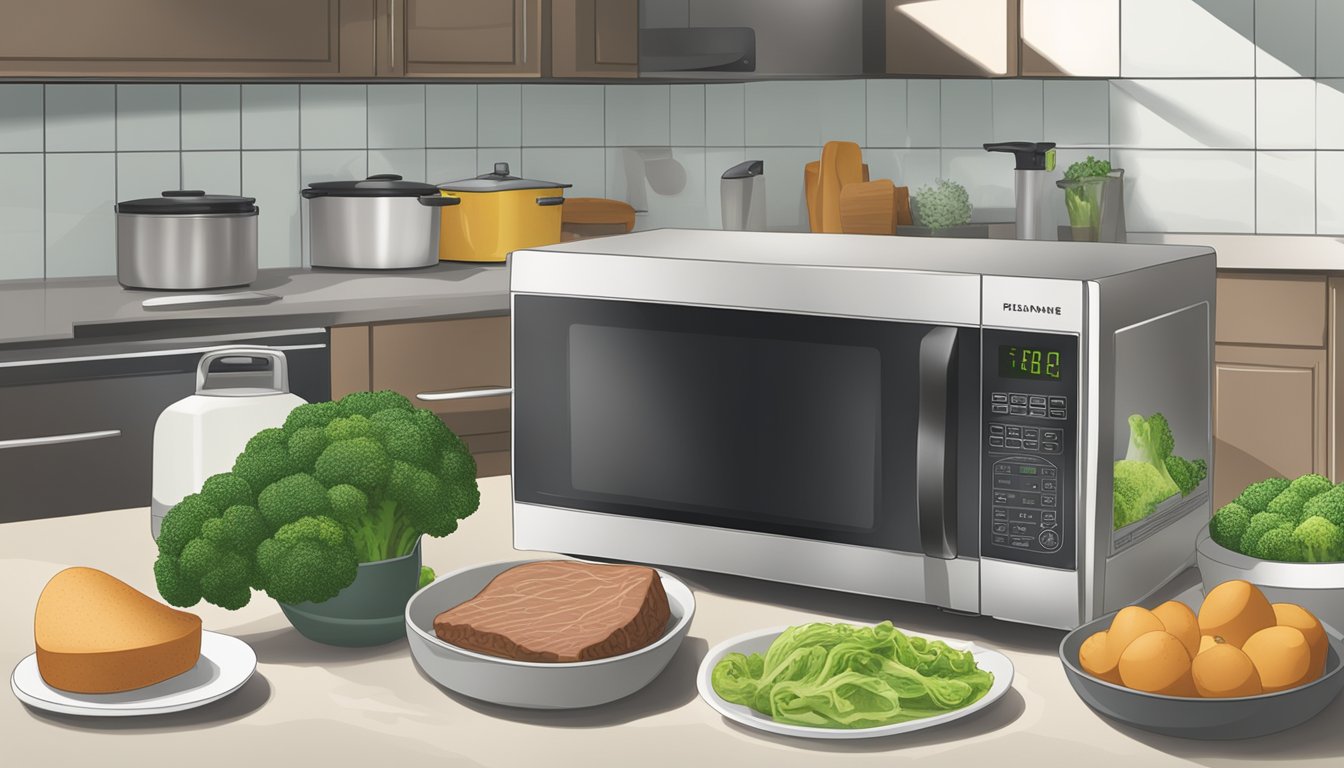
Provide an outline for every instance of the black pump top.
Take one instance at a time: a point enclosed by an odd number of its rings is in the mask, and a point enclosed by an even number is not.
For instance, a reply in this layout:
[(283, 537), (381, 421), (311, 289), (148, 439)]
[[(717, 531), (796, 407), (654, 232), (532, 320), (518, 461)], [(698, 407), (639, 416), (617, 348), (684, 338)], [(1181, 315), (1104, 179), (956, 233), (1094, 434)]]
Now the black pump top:
[(1013, 142), (984, 143), (984, 149), (993, 152), (1005, 152), (1014, 154), (1016, 161), (1016, 170), (1053, 170), (1055, 165), (1055, 142), (1034, 142), (1017, 141)]
[(745, 161), (730, 168), (722, 174), (722, 179), (730, 179), (747, 178), (755, 176), (763, 175), (764, 171), (763, 165), (763, 161), (759, 160)]

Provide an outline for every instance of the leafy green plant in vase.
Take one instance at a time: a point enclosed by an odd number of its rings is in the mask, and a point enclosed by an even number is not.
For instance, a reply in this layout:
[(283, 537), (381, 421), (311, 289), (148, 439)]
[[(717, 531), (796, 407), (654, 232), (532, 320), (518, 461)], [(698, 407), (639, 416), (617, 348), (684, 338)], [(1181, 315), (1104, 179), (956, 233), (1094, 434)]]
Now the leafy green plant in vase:
[(249, 441), (230, 471), (207, 478), (199, 492), (187, 496), (165, 515), (158, 541), (159, 555), (154, 567), (158, 592), (171, 604), (185, 608), (203, 600), (233, 611), (249, 603), (253, 588), (267, 592), (304, 636), (336, 645), (374, 645), (404, 636), (403, 610), (407, 600), (430, 574), (421, 573), (420, 538), (450, 535), (480, 505), (475, 462), (465, 445), (433, 412), (417, 408), (395, 391), (353, 393), (338, 401), (300, 405), (292, 410), (282, 427), (262, 430)]
[(1066, 208), (1072, 230), (1072, 239), (1076, 241), (1096, 241), (1101, 239), (1103, 203), (1106, 194), (1121, 194), (1120, 190), (1106, 191), (1108, 185), (1115, 186), (1120, 172), (1113, 169), (1109, 160), (1100, 160), (1090, 155), (1086, 159), (1071, 164), (1066, 171), (1064, 178), (1056, 183), (1064, 190)]
[(964, 187), (956, 182), (945, 179), (940, 179), (932, 186), (925, 185), (916, 191), (912, 200), (912, 217), (916, 225), (928, 228), (931, 234), (943, 234), (952, 229), (969, 223), (972, 211), (968, 193)]

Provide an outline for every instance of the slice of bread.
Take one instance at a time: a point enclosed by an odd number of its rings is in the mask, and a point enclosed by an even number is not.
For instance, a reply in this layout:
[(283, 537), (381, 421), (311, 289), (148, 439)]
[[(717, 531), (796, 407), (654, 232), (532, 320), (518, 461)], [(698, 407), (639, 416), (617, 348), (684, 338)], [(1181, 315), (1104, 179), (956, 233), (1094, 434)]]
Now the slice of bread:
[(71, 567), (55, 575), (44, 588), (38, 600), (34, 623), (37, 663), (42, 679), (54, 688), (79, 693), (107, 693), (131, 690), (161, 682), (193, 668), (200, 656), (202, 622), (196, 615), (170, 608), (104, 572), (92, 568)]

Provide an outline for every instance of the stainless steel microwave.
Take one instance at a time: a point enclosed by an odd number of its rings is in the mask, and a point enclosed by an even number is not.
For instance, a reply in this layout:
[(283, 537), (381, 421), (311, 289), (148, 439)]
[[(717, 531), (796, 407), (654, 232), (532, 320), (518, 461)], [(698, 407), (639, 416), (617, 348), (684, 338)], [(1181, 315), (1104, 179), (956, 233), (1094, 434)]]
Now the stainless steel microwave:
[[(1192, 564), (1197, 531), (1210, 515), (1210, 402), (1216, 255), (1207, 247), (1163, 246), (693, 230), (656, 230), (514, 252), (511, 257), (513, 369), (513, 513), (515, 547), (706, 570), (924, 603), (1043, 626), (1070, 628), (1129, 604)], [(1180, 457), (1201, 470), (1202, 480), (1136, 513), (1113, 511), (1115, 462), (1153, 460), (1132, 455), (1130, 417), (1145, 425), (1159, 413)]]

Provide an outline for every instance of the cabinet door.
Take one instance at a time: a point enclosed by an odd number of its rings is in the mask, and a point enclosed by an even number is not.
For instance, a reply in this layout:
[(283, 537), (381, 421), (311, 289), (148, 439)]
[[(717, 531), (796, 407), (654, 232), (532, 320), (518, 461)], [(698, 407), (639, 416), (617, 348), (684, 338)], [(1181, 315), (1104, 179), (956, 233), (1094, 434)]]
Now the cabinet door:
[(154, 76), (158, 77), (237, 76), (365, 76), (373, 74), (373, 0), (229, 0), (0, 0), (0, 76)]
[(387, 13), (380, 13), (378, 69), (380, 75), (408, 76), (537, 77), (541, 76), (542, 0), (380, 0)]
[(1312, 472), (1328, 475), (1327, 350), (1278, 347), (1255, 347), (1220, 344), (1215, 347), (1214, 398), (1214, 508), (1233, 500), (1247, 484), (1275, 476), (1292, 478)]
[(891, 0), (884, 4), (885, 40), (885, 73), (902, 75), (979, 76), (1010, 76), (1018, 73), (1018, 0)]
[(1020, 74), (1024, 76), (1058, 76), (1119, 77), (1120, 0), (1021, 0), (1021, 31)]
[(556, 77), (636, 77), (638, 73), (638, 0), (552, 0), (551, 41), (552, 75)]

